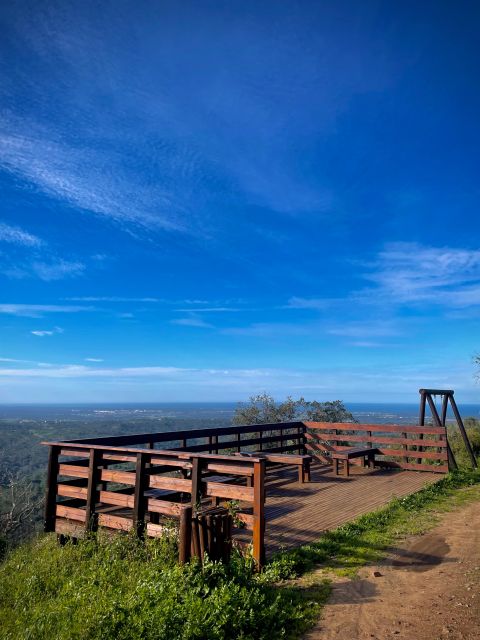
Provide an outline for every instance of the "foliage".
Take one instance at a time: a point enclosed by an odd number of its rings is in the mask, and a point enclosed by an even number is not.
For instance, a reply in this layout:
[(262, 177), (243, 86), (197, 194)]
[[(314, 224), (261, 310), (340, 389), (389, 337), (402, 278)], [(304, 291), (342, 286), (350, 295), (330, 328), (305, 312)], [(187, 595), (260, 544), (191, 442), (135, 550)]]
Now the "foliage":
[(44, 536), (13, 551), (0, 570), (0, 625), (4, 639), (26, 638), (67, 640), (84, 639), (113, 640), (232, 639), (286, 638), (305, 629), (319, 611), (316, 604), (304, 602), (302, 591), (291, 588), (275, 588), (268, 576), (255, 574), (253, 560), (235, 555), (229, 565), (207, 562), (203, 569), (196, 561), (180, 567), (175, 561), (174, 539), (149, 540), (142, 544), (130, 536), (118, 535), (108, 542), (96, 535), (75, 545), (58, 546), (54, 536)]
[(203, 570), (195, 560), (184, 566), (177, 565), (176, 539), (174, 535), (142, 542), (131, 536), (118, 535), (106, 540), (99, 533), (75, 545), (58, 546), (53, 535), (40, 537), (12, 551), (0, 568), (0, 627), (4, 639), (110, 640), (164, 640), (245, 640), (298, 637), (316, 618), (330, 591), (328, 576), (321, 572), (310, 573), (311, 583), (292, 582), (293, 578), (317, 566), (354, 576), (359, 567), (380, 557), (397, 538), (410, 534), (421, 533), (434, 525), (437, 513), (474, 498), (480, 499), (480, 472), (460, 471), (443, 477), (440, 481), (410, 496), (394, 500), (385, 508), (367, 515), (324, 535), (317, 543), (277, 555), (259, 575), (255, 573), (252, 559), (235, 554), (228, 565), (207, 562)]
[(338, 400), (325, 402), (307, 401), (302, 397), (296, 400), (289, 396), (282, 402), (277, 403), (270, 394), (264, 393), (256, 396), (251, 396), (248, 403), (240, 403), (237, 407), (233, 419), (233, 424), (242, 425), (264, 424), (305, 420), (309, 421), (330, 422), (355, 422), (353, 415), (347, 410), (342, 401)]
[[(471, 462), (457, 424), (448, 427), (448, 439), (453, 453), (458, 465), (462, 467), (471, 467)], [(480, 420), (470, 417), (463, 420), (466, 432), (474, 453), (480, 465)]]

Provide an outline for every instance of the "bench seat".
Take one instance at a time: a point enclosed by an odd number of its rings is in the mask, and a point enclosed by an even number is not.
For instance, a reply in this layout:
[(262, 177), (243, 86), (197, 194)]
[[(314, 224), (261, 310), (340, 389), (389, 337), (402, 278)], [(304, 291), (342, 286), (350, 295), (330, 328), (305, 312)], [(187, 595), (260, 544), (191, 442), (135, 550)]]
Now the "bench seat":
[(349, 461), (352, 459), (362, 457), (364, 460), (364, 466), (368, 465), (370, 468), (374, 468), (375, 460), (375, 455), (379, 453), (378, 448), (366, 447), (356, 447), (354, 448), (331, 452), (331, 457), (334, 462), (336, 476), (339, 475), (339, 462), (341, 461), (344, 463), (345, 475), (349, 477)]
[(245, 456), (261, 458), (265, 459), (268, 465), (293, 465), (298, 467), (298, 477), (300, 483), (310, 482), (311, 479), (310, 470), (312, 459), (312, 455), (296, 454), (286, 454), (262, 452), (236, 452), (235, 456)]

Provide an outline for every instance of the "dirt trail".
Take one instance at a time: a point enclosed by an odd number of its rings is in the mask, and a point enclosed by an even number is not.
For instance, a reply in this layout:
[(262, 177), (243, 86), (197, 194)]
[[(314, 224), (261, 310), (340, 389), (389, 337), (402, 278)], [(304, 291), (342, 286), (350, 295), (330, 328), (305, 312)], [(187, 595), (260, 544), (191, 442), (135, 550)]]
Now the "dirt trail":
[(393, 549), (392, 554), (383, 564), (363, 569), (357, 580), (342, 579), (335, 583), (332, 596), (324, 610), (322, 618), (313, 630), (305, 636), (305, 640), (385, 640), (391, 638), (410, 640), (480, 640), (480, 501), (444, 515), (440, 525), (426, 534), (412, 538)]

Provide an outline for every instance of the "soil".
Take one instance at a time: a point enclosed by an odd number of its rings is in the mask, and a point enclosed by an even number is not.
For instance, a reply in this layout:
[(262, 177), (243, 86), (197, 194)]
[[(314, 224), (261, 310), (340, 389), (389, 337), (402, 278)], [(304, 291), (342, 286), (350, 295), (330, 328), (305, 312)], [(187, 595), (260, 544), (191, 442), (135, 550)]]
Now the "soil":
[(411, 538), (392, 550), (391, 555), (381, 564), (362, 569), (357, 580), (340, 579), (334, 583), (332, 595), (324, 610), (322, 618), (313, 630), (305, 636), (305, 640), (384, 640), (392, 638), (410, 640), (480, 640), (480, 502), (477, 501), (443, 516), (441, 524), (424, 535)]

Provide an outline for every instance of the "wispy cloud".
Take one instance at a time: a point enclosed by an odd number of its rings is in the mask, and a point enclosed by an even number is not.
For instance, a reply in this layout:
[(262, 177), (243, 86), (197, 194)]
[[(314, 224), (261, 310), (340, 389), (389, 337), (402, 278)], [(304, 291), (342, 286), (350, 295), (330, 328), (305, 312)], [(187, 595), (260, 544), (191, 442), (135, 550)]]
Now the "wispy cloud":
[(445, 247), (441, 248), (425, 246), (415, 243), (392, 243), (387, 245), (363, 276), (375, 284), (374, 288), (364, 290), (357, 293), (356, 297), (362, 301), (378, 302), (387, 299), (396, 305), (401, 304), (417, 305), (426, 303), (454, 307), (466, 307), (480, 304), (480, 250), (462, 249)]
[(0, 313), (18, 316), (33, 317), (37, 318), (49, 313), (73, 313), (93, 311), (95, 307), (84, 306), (52, 305), (30, 304), (12, 304), (0, 303)]
[(17, 245), (36, 248), (41, 246), (45, 243), (40, 238), (24, 230), (17, 226), (12, 226), (2, 222), (0, 222), (0, 241)]
[(212, 324), (208, 323), (201, 318), (197, 317), (189, 317), (187, 318), (183, 318), (171, 320), (171, 324), (182, 326), (202, 328), (213, 328)]
[(283, 308), (290, 309), (302, 309), (323, 310), (328, 308), (334, 303), (338, 303), (339, 299), (325, 298), (313, 298), (295, 297), (291, 297), (288, 302)]
[(88, 357), (84, 359), (86, 362), (90, 362), (99, 363), (103, 362), (104, 360), (100, 358), (96, 358)]
[(65, 278), (76, 277), (83, 275), (85, 271), (85, 265), (79, 262), (71, 262), (64, 260), (59, 260), (55, 262), (32, 262), (32, 270), (41, 280), (50, 281), (60, 280)]
[(64, 331), (61, 327), (54, 327), (53, 329), (49, 330), (32, 330), (30, 333), (35, 336), (40, 337), (52, 336), (57, 334), (61, 334), (65, 332)]
[(395, 321), (382, 321), (372, 320), (370, 321), (356, 321), (342, 324), (338, 326), (328, 329), (328, 334), (354, 338), (382, 337), (399, 336), (402, 332)]
[[(104, 216), (121, 223), (132, 223), (148, 227), (180, 230), (182, 226), (178, 219), (178, 209), (167, 189), (163, 189), (158, 185), (146, 187), (137, 175), (127, 172), (122, 162), (96, 148), (67, 141), (56, 128), (44, 129), (34, 122), (4, 115), (0, 120), (0, 167), (23, 179), (41, 191), (76, 208)], [(114, 171), (105, 170), (112, 162), (116, 164)]]
[(71, 297), (65, 298), (66, 301), (89, 302), (111, 302), (126, 303), (130, 302), (139, 303), (158, 303), (165, 302), (165, 300), (160, 298), (150, 297), (131, 297), (109, 296), (85, 296), (81, 297)]

